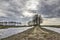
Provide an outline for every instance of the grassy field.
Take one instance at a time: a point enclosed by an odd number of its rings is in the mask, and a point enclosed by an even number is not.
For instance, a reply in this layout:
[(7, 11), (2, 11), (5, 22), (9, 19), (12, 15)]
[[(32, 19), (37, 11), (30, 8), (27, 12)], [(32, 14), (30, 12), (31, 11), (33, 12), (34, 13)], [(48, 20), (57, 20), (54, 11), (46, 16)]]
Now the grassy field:
[[(19, 27), (31, 27), (33, 25), (27, 26), (28, 25), (20, 26), (13, 26), (15, 25), (11, 26), (7, 25), (9, 26), (5, 25), (6, 26), (0, 25), (0, 29), (8, 28)], [(41, 27), (51, 27), (60, 28), (60, 25), (41, 25)]]

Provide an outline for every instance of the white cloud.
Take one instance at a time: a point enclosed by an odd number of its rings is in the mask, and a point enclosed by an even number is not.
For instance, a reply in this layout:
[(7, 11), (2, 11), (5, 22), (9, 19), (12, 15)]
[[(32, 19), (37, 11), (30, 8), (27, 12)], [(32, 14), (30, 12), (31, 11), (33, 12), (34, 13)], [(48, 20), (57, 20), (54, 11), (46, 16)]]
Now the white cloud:
[(33, 10), (37, 10), (38, 1), (40, 0), (29, 0), (28, 2), (27, 0), (26, 7), (28, 9)]
[(0, 16), (5, 16), (6, 18), (6, 14), (1, 11), (3, 10), (0, 10)]
[(25, 18), (22, 16), (20, 16), (20, 18)]
[(33, 13), (29, 13), (28, 11), (24, 11), (23, 14), (25, 17), (31, 17), (35, 14)]
[(6, 14), (5, 14), (1, 12), (0, 11), (0, 16), (6, 16)]
[(36, 14), (32, 12), (30, 14), (29, 10), (37, 10), (37, 6), (39, 2), (39, 0), (29, 0), (28, 2), (27, 0), (25, 7), (24, 6), (25, 9), (22, 14), (26, 17), (32, 17)]

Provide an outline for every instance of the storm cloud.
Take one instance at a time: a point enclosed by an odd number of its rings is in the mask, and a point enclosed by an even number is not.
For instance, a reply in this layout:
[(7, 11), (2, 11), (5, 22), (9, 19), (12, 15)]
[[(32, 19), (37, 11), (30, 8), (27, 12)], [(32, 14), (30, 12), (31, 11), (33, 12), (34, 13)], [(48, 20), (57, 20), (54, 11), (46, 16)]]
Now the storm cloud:
[(36, 13), (43, 15), (44, 18), (60, 18), (60, 0), (0, 0), (0, 21), (24, 21), (22, 22), (29, 20), (30, 18), (31, 17)]
[(40, 14), (44, 15), (44, 17), (49, 18), (56, 18), (60, 17), (60, 0), (43, 0), (38, 4), (42, 4), (40, 5), (38, 5), (38, 13), (42, 13)]
[[(22, 13), (24, 9), (25, 4), (27, 0), (0, 0), (0, 20), (6, 21), (4, 20), (9, 21), (16, 21), (20, 20), (21, 22), (21, 19), (19, 19), (23, 16)], [(4, 16), (4, 14), (5, 14), (5, 15)]]

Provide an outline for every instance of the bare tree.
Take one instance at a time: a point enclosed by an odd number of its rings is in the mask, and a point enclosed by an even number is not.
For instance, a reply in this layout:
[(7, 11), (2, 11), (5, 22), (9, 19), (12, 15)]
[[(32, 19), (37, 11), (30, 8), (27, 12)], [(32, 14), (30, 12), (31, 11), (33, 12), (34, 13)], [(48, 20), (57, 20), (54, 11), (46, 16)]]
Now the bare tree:
[(39, 27), (42, 22), (42, 18), (41, 15), (36, 14), (35, 16), (34, 14), (33, 20), (28, 22), (28, 25), (36, 25), (34, 26), (39, 25)]
[(41, 15), (36, 14), (33, 18), (34, 25), (40, 25), (42, 23), (42, 19)]

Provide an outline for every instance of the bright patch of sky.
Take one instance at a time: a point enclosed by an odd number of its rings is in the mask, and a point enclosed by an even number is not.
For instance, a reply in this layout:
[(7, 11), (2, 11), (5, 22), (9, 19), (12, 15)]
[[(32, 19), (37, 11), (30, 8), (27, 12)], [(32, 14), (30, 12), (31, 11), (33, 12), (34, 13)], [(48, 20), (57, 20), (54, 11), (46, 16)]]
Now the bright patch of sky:
[(60, 18), (44, 18), (43, 21), (42, 25), (60, 25)]
[(0, 16), (6, 16), (6, 13), (5, 15), (1, 9), (0, 11)]
[(33, 17), (34, 13), (31, 12), (31, 13), (27, 10), (37, 10), (38, 1), (40, 0), (30, 0), (26, 2), (25, 9), (23, 12), (23, 15), (26, 17)]
[(35, 15), (32, 13), (27, 12), (29, 11), (24, 11), (23, 13), (24, 17), (31, 17)]
[(28, 2), (27, 0), (26, 7), (28, 9), (33, 10), (37, 10), (37, 5), (39, 4), (39, 0), (29, 0)]

